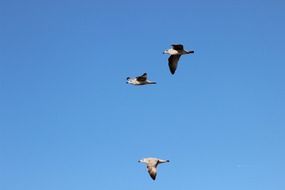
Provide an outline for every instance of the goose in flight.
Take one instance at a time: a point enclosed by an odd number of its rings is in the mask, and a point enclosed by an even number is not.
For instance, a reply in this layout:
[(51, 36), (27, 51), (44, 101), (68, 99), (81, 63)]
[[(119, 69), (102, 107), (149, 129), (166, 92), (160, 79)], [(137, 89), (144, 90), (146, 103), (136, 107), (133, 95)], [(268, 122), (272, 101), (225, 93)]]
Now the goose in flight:
[(151, 178), (154, 180), (156, 179), (157, 172), (157, 168), (158, 164), (169, 162), (169, 160), (164, 160), (157, 158), (143, 158), (143, 159), (138, 161), (138, 162), (143, 163), (145, 163), (147, 166), (148, 172)]
[(188, 51), (184, 50), (184, 49), (182, 44), (171, 44), (172, 48), (164, 51), (163, 53), (165, 54), (169, 54), (171, 56), (168, 59), (168, 60), (169, 67), (171, 74), (174, 74), (176, 70), (180, 56), (186, 54), (190, 54), (195, 52), (193, 51)]
[(132, 77), (127, 77), (127, 82), (126, 82), (127, 84), (138, 85), (154, 84), (156, 84), (156, 82), (148, 80), (147, 77), (147, 73), (145, 73), (142, 75), (137, 77), (131, 78)]

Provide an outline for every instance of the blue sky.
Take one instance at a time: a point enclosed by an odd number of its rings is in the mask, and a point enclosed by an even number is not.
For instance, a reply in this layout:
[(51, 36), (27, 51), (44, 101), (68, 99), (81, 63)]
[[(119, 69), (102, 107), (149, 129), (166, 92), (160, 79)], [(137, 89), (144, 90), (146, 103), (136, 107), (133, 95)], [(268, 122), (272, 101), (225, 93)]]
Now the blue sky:
[[(284, 67), (285, 34), (285, 3), (281, 1), (244, 1), (160, 1), (118, 1), (112, 0), (98, 1), (84, 0), (60, 1), (2, 0), (0, 6), (0, 189), (7, 190), (95, 190), (125, 189), (146, 190), (188, 189), (203, 190), (285, 190), (285, 119), (285, 84)], [(167, 56), (161, 53), (173, 43), (183, 43), (186, 49), (195, 50), (195, 54), (181, 58), (176, 74), (172, 76), (168, 69)], [(156, 182), (151, 180), (144, 165), (137, 163), (140, 158), (152, 156), (171, 160), (168, 164), (160, 165)], [(157, 85), (136, 87), (127, 85), (125, 80), (127, 76), (136, 76), (148, 72), (150, 80), (157, 81)]]

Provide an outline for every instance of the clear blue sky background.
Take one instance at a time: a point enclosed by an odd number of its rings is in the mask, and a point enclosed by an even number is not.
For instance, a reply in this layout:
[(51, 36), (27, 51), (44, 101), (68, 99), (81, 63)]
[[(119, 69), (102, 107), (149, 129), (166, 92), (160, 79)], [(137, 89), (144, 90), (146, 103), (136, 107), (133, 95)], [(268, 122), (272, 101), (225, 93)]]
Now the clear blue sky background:
[[(73, 0), (69, 1), (1, 0), (0, 5), (0, 190), (128, 190), (171, 190), (285, 190), (285, 108), (285, 60), (284, 56), (285, 46), (285, 3), (280, 0), (262, 0), (218, 1), (203, 0), (160, 1)], [(196, 50), (194, 55), (182, 57), (176, 74), (172, 76), (168, 69), (167, 56), (161, 53), (173, 43), (183, 43), (186, 49)], [(156, 182), (150, 179), (143, 164), (136, 161), (147, 156), (161, 157), (172, 162), (160, 166)], [(157, 85), (136, 87), (125, 84), (126, 76), (136, 76), (148, 72), (151, 80), (158, 81)]]

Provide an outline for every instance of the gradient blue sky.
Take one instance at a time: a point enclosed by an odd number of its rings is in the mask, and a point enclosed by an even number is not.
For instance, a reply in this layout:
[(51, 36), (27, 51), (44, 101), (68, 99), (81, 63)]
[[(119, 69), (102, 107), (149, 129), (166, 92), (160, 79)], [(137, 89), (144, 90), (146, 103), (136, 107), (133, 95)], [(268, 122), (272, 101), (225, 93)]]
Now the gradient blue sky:
[[(285, 190), (285, 108), (285, 60), (284, 56), (285, 46), (285, 2), (280, 0), (262, 0), (218, 1), (203, 0), (159, 1), (71, 0), (67, 1), (1, 0), (0, 5), (0, 190), (146, 190)], [(176, 75), (170, 75), (167, 63), (167, 56), (161, 53), (173, 43), (183, 43), (186, 49), (195, 49), (195, 55), (182, 57)], [(160, 166), (156, 182), (151, 180), (144, 166), (136, 161), (148, 155), (168, 159), (172, 162)], [(151, 79), (157, 81), (158, 85), (137, 87), (125, 84), (126, 76), (136, 76), (146, 72)]]

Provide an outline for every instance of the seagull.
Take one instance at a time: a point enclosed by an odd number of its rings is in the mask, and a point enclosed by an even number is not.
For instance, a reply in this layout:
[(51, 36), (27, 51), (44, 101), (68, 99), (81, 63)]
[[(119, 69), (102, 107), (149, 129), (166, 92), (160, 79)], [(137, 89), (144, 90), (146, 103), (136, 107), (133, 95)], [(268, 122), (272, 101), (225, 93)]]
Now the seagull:
[(188, 51), (184, 50), (183, 45), (181, 44), (171, 44), (172, 48), (164, 51), (163, 54), (167, 54), (171, 55), (168, 59), (169, 67), (171, 74), (174, 74), (176, 70), (179, 59), (181, 55), (186, 54), (190, 54), (195, 52), (193, 51)]
[(126, 82), (127, 84), (138, 85), (154, 84), (156, 84), (156, 82), (148, 80), (147, 77), (147, 73), (144, 73), (143, 75), (136, 77), (133, 78), (127, 77), (127, 82)]
[(143, 163), (145, 163), (147, 166), (148, 172), (151, 178), (154, 180), (156, 179), (157, 172), (157, 168), (158, 164), (169, 162), (169, 160), (164, 160), (157, 158), (143, 158), (143, 159), (138, 161), (138, 162)]

